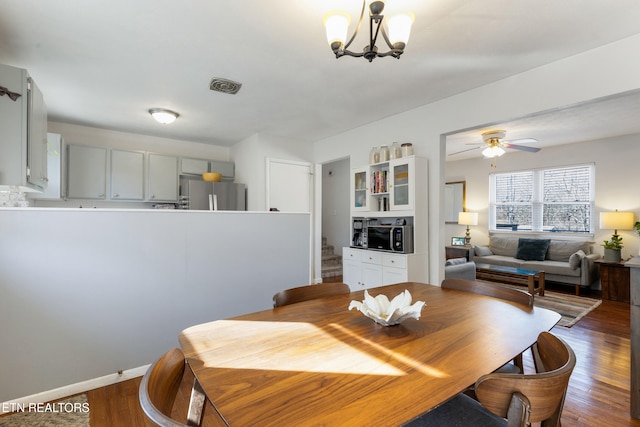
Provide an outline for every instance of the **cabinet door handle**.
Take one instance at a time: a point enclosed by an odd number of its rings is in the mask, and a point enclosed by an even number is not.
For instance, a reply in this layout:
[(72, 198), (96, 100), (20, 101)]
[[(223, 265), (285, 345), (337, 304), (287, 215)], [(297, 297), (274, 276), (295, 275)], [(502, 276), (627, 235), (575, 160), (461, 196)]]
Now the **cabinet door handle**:
[(119, 193), (118, 195), (117, 193), (112, 196), (115, 198), (119, 197)]

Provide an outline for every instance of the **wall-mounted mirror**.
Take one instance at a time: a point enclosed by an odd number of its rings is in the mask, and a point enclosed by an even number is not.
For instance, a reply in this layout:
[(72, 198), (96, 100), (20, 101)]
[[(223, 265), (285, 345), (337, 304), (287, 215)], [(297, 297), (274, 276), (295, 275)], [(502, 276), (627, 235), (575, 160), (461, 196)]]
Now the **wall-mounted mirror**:
[(465, 211), (465, 201), (466, 181), (458, 181), (456, 182), (447, 182), (445, 185), (445, 223), (458, 223), (458, 213), (464, 211)]

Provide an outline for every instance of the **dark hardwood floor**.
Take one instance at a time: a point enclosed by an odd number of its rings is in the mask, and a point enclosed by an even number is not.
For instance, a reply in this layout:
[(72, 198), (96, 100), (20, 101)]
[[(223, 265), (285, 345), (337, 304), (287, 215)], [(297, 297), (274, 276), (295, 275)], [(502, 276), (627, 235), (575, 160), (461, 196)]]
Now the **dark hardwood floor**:
[[(601, 305), (571, 328), (555, 327), (552, 332), (567, 341), (573, 348), (577, 356), (577, 365), (572, 375), (562, 416), (563, 427), (606, 426), (640, 426), (640, 420), (633, 420), (629, 414), (630, 401), (629, 397), (630, 379), (630, 341), (629, 304), (604, 301)], [(145, 419), (138, 403), (138, 386), (141, 379), (138, 378), (87, 392), (90, 407), (91, 427), (141, 426), (150, 425)], [(176, 406), (176, 413), (186, 413), (191, 378), (186, 378)], [(530, 352), (526, 352), (524, 358), (526, 371), (533, 370), (533, 365)], [(214, 409), (208, 406), (205, 411), (205, 427), (217, 425), (213, 419), (209, 420), (206, 415)]]

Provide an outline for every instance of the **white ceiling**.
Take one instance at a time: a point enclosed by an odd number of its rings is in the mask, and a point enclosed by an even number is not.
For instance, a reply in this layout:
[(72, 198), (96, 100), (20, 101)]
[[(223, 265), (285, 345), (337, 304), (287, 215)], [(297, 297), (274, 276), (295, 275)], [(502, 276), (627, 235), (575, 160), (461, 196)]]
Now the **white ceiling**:
[[(362, 0), (82, 0), (0, 0), (0, 63), (27, 68), (45, 94), (50, 120), (197, 142), (231, 145), (257, 132), (313, 141), (564, 58), (640, 33), (640, 2), (636, 0), (387, 0), (386, 13), (401, 9), (412, 10), (416, 17), (407, 49), (401, 59), (377, 58), (371, 64), (362, 58), (335, 58), (327, 45), (321, 18), (329, 10), (342, 9), (351, 14), (353, 28)], [(592, 106), (576, 115), (567, 108), (541, 120), (542, 116), (497, 125), (508, 130), (508, 138), (536, 137), (541, 147), (561, 137), (563, 123), (584, 127), (591, 136), (595, 130), (584, 125), (602, 117), (601, 131), (611, 127), (603, 111)], [(236, 96), (209, 91), (212, 77), (228, 78), (244, 84)], [(172, 125), (158, 125), (146, 112), (155, 106), (179, 111), (181, 117)], [(638, 121), (638, 96), (633, 96), (622, 109), (610, 102), (617, 117)], [(450, 152), (478, 139), (480, 130), (451, 137)], [(354, 51), (368, 43), (360, 36), (354, 43)]]

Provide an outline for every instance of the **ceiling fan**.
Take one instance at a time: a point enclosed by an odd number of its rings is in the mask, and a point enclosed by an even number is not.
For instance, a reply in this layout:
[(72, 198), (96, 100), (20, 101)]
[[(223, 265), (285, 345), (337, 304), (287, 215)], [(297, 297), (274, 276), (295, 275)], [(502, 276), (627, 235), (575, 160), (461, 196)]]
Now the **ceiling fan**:
[(490, 130), (482, 133), (483, 143), (468, 144), (478, 146), (449, 154), (450, 155), (454, 155), (473, 150), (483, 148), (482, 153), (485, 158), (492, 158), (501, 156), (505, 153), (505, 149), (512, 149), (531, 152), (536, 152), (540, 151), (540, 148), (532, 147), (516, 144), (514, 143), (526, 143), (537, 142), (537, 140), (533, 138), (527, 138), (511, 140), (504, 140), (506, 134), (506, 130)]

